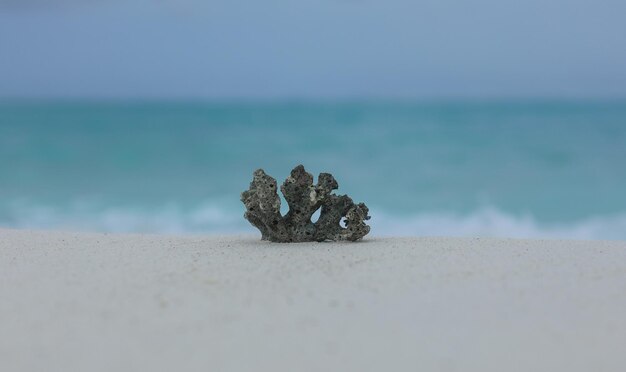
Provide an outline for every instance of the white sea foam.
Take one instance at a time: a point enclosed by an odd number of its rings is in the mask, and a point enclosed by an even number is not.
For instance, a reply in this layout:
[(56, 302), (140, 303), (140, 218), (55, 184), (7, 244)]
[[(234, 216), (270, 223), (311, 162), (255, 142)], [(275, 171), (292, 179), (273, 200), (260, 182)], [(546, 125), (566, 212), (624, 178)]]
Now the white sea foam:
[[(208, 202), (191, 209), (185, 209), (175, 203), (168, 203), (158, 208), (142, 209), (135, 207), (101, 207), (92, 204), (74, 203), (70, 206), (62, 207), (31, 205), (22, 202), (13, 204), (0, 219), (0, 225), (7, 227), (45, 229), (59, 229), (114, 232), (191, 233), (257, 233), (243, 218), (243, 211), (229, 210), (216, 204)], [(372, 236), (461, 236), (484, 237), (553, 238), (586, 239), (626, 239), (626, 213), (604, 216), (597, 216), (566, 223), (540, 223), (531, 215), (513, 215), (494, 207), (485, 207), (467, 214), (448, 212), (425, 212), (408, 216), (398, 216), (379, 210), (372, 210), (371, 215)]]
[(376, 217), (371, 220), (372, 229), (377, 235), (386, 236), (466, 236), (491, 237), (544, 238), (590, 239), (626, 239), (626, 213), (607, 216), (597, 216), (566, 223), (547, 223), (541, 224), (530, 214), (518, 216), (507, 213), (493, 207), (485, 207), (468, 214), (464, 214), (445, 212), (426, 212), (406, 217), (395, 217), (382, 212), (374, 211), (370, 214)]
[(225, 209), (210, 203), (202, 204), (192, 210), (187, 210), (175, 203), (168, 203), (160, 207), (147, 209), (143, 208), (122, 206), (115, 206), (103, 207), (96, 204), (76, 202), (64, 207), (53, 206), (33, 205), (21, 201), (12, 204), (5, 216), (0, 221), (3, 226), (19, 228), (52, 229), (72, 229), (86, 231), (121, 232), (183, 233), (230, 233), (245, 232), (246, 225), (241, 213), (227, 213)]

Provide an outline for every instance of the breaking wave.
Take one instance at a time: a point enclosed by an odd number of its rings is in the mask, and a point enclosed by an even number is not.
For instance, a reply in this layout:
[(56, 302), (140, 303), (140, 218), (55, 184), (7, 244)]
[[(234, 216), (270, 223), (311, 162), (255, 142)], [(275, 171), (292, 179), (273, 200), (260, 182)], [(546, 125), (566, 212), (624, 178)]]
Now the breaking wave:
[[(115, 207), (101, 207), (93, 205), (75, 204), (62, 207), (57, 206), (31, 205), (22, 202), (3, 207), (0, 216), (0, 226), (11, 228), (54, 229), (111, 232), (189, 233), (226, 234), (256, 234), (256, 230), (243, 219), (243, 209), (239, 210), (208, 202), (193, 208), (184, 208), (175, 203), (169, 203), (157, 208), (145, 208), (121, 206)], [(607, 216), (597, 216), (566, 223), (540, 223), (531, 215), (514, 215), (493, 207), (485, 207), (466, 214), (450, 212), (425, 212), (408, 216), (399, 216), (380, 210), (372, 210), (372, 236), (451, 236), (484, 237), (548, 238), (587, 239), (609, 239), (626, 240), (626, 213)]]
[(116, 206), (103, 207), (87, 203), (75, 203), (65, 207), (37, 205), (31, 205), (21, 202), (12, 205), (0, 218), (0, 225), (7, 227), (21, 228), (79, 230), (83, 231), (161, 233), (221, 233), (225, 234), (247, 232), (243, 217), (243, 210), (239, 213), (228, 212), (226, 208), (209, 203), (202, 204), (192, 209), (184, 208), (175, 203), (168, 203), (162, 206), (155, 208)]
[(531, 215), (516, 216), (492, 207), (485, 207), (468, 214), (440, 212), (423, 213), (403, 218), (392, 217), (383, 213), (377, 213), (377, 217), (371, 224), (377, 235), (386, 236), (462, 236), (485, 237), (540, 238), (591, 239), (626, 240), (626, 213), (608, 216), (595, 216), (572, 222), (562, 223), (540, 223)]

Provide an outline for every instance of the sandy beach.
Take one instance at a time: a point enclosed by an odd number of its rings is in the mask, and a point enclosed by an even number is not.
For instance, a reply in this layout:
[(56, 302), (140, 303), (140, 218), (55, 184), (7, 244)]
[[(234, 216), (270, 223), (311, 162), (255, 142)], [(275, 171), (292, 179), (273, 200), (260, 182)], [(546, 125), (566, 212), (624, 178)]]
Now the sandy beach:
[(359, 243), (274, 244), (260, 241), (255, 236), (189, 237), (0, 230), (0, 370), (5, 371), (319, 371), (323, 370), (356, 371), (405, 370), (446, 371), (619, 371), (626, 367), (626, 242), (431, 238), (371, 238)]

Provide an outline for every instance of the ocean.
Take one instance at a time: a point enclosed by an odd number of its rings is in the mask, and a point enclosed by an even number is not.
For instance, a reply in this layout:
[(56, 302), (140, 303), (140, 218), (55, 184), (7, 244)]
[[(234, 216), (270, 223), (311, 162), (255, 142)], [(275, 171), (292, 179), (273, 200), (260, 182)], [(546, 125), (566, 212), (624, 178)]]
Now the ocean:
[(339, 192), (370, 206), (372, 236), (476, 236), (596, 239), (626, 239), (626, 102), (454, 102), (436, 103), (374, 102), (310, 103), (297, 101), (280, 103), (227, 102), (223, 103), (183, 102), (66, 102), (44, 103), (10, 102), (0, 103), (0, 226), (11, 228), (54, 229), (117, 232), (258, 234), (243, 218), (244, 208), (238, 197), (248, 187), (254, 170), (261, 167), (281, 183), (295, 165), (303, 164), (310, 173), (331, 172), (339, 182)]

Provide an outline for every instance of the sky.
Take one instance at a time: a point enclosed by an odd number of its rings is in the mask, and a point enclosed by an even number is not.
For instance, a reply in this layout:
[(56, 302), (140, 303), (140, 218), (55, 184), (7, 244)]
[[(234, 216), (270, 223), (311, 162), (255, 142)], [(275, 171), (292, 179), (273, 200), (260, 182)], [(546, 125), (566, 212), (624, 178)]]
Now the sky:
[(333, 99), (527, 98), (626, 98), (626, 3), (622, 0), (386, 0), (270, 0), (258, 1), (224, 0), (203, 1), (195, 0), (108, 0), (0, 0), (0, 98), (227, 99)]

